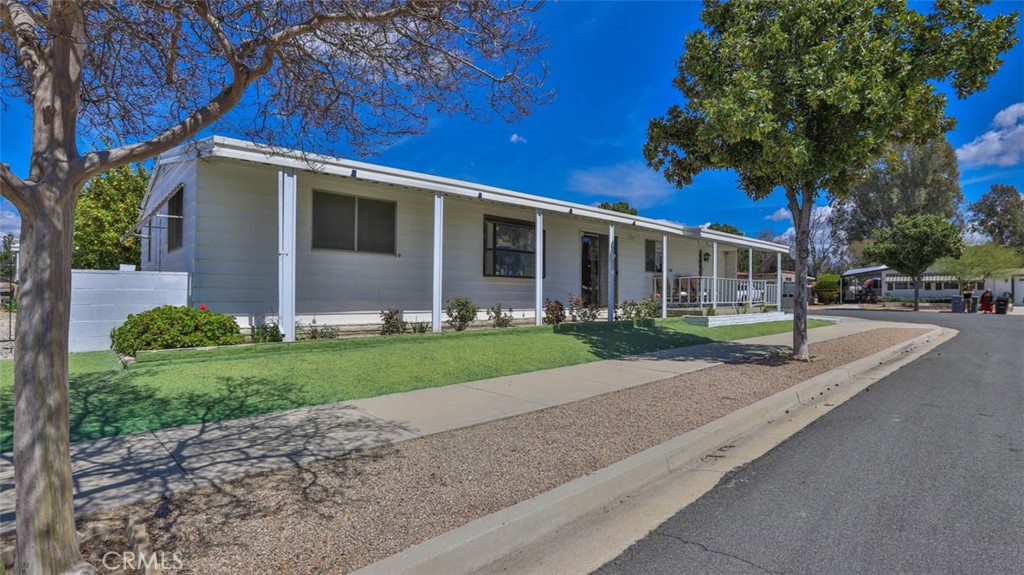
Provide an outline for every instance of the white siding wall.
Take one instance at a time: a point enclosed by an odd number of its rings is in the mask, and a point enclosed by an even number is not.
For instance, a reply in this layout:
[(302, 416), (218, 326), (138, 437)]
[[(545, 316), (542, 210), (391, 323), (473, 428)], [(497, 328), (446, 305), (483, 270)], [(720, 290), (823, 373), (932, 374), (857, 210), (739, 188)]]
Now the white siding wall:
[[(168, 253), (166, 229), (169, 220), (165, 218), (151, 217), (141, 228), (142, 235), (150, 234), (151, 238), (143, 238), (141, 245), (141, 270), (146, 271), (170, 271), (191, 272), (195, 270), (196, 222), (197, 211), (196, 200), (196, 167), (202, 163), (195, 160), (190, 160), (161, 166), (159, 176), (154, 182), (152, 192), (142, 212), (147, 214), (151, 208), (159, 203), (179, 186), (183, 186), (183, 246)], [(167, 215), (166, 204), (158, 213)]]

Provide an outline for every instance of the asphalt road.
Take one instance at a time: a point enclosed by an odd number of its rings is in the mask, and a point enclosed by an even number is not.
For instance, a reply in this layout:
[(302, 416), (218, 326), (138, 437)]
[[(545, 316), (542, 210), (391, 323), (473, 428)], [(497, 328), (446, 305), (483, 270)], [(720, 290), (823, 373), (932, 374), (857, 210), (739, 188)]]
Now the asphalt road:
[(840, 315), (937, 324), (960, 330), (958, 336), (869, 388), (752, 463), (734, 472), (730, 477), (595, 573), (603, 574), (903, 574), (1024, 574), (1024, 316), (963, 315), (921, 312), (835, 312)]

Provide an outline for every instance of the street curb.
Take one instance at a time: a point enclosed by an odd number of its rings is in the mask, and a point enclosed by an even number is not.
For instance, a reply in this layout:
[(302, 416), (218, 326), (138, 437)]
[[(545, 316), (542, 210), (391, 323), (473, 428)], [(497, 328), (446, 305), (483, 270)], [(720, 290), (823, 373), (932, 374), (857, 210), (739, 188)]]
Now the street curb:
[[(952, 330), (936, 327), (928, 333), (817, 376), (610, 466), (505, 509), (481, 518), (356, 571), (351, 575), (448, 574), (472, 573), (523, 547), (542, 539), (568, 524), (588, 514), (614, 504), (650, 484), (700, 461), (701, 456), (782, 417), (797, 409), (819, 402), (829, 390), (860, 378), (856, 385), (865, 388), (877, 381), (878, 377), (861, 377), (880, 365), (889, 364), (896, 370), (931, 349), (920, 349), (945, 334), (956, 333)], [(853, 397), (859, 389), (848, 395)]]

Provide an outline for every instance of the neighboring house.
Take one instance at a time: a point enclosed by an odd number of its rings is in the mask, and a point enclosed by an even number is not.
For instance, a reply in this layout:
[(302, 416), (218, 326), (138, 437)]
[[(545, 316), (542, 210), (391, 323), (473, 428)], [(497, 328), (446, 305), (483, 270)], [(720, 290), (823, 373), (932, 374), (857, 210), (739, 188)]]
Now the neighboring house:
[[(842, 274), (844, 285), (844, 298), (850, 300), (851, 287), (861, 285), (868, 280), (878, 280), (875, 284), (880, 286), (879, 297), (914, 297), (914, 284), (910, 278), (883, 265), (864, 268), (852, 269)], [(1004, 270), (984, 282), (975, 283), (976, 294), (990, 288), (997, 297), (1009, 292), (1014, 305), (1024, 305), (1024, 269)], [(921, 282), (920, 296), (924, 298), (939, 297), (950, 297), (961, 293), (957, 279), (953, 276), (929, 269)]]
[(137, 229), (142, 237), (142, 269), (191, 273), (191, 303), (236, 316), (241, 326), (258, 325), (270, 318), (279, 321), (288, 340), (295, 321), (337, 325), (377, 323), (382, 309), (399, 308), (407, 321), (429, 321), (436, 332), (441, 328), (444, 302), (454, 296), (468, 296), (484, 308), (500, 303), (515, 310), (516, 317), (533, 317), (540, 323), (545, 298), (566, 302), (570, 292), (600, 307), (653, 295), (662, 298), (668, 307), (736, 304), (752, 292), (771, 305), (779, 302), (775, 282), (735, 279), (737, 249), (784, 254), (788, 246), (473, 183), (336, 158), (316, 156), (215, 136), (167, 151), (158, 158)]

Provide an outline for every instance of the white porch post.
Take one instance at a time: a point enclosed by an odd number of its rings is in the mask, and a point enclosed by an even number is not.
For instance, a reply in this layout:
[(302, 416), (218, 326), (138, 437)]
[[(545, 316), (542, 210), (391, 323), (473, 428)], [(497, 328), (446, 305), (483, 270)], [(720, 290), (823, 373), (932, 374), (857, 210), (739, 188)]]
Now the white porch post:
[(278, 281), (278, 325), (286, 342), (295, 341), (295, 257), (297, 188), (295, 171), (291, 169), (280, 169), (278, 191), (278, 230), (279, 258)]
[(615, 321), (615, 307), (617, 294), (615, 288), (616, 275), (615, 272), (616, 264), (615, 257), (616, 251), (615, 247), (616, 245), (615, 226), (613, 223), (609, 225), (609, 243), (608, 266), (608, 322)]
[(540, 210), (536, 210), (535, 235), (535, 248), (536, 252), (535, 265), (535, 325), (539, 326), (543, 325), (544, 298), (543, 283), (545, 261), (544, 260), (545, 254), (544, 213)]
[(717, 241), (713, 241), (712, 244), (713, 248), (712, 255), (712, 285), (711, 289), (712, 307), (717, 310), (718, 298), (718, 283), (717, 285), (718, 277), (718, 246)]
[(433, 234), (433, 270), (431, 319), (432, 317), (432, 332), (437, 333), (441, 332), (441, 311), (443, 304), (442, 290), (443, 268), (443, 227), (444, 195), (439, 192), (435, 194), (434, 205)]
[(777, 311), (782, 312), (782, 294), (783, 290), (782, 277), (782, 268), (781, 270), (782, 256), (780, 251), (777, 255), (777, 271), (776, 275), (777, 287), (776, 301)]
[(662, 299), (662, 318), (667, 318), (668, 284), (668, 234), (663, 232), (662, 241), (662, 285), (661, 289)]
[(752, 307), (754, 302), (753, 281), (753, 255), (754, 251), (751, 247), (748, 251), (748, 277), (747, 300), (750, 307)]

